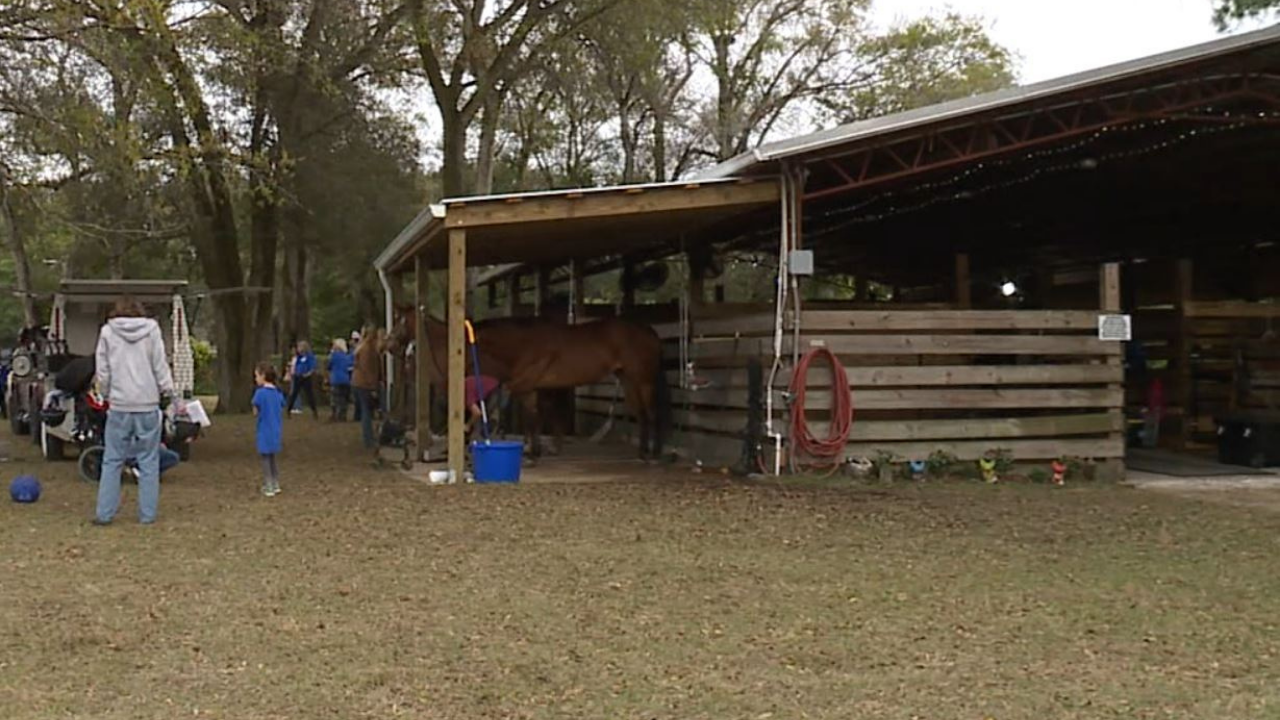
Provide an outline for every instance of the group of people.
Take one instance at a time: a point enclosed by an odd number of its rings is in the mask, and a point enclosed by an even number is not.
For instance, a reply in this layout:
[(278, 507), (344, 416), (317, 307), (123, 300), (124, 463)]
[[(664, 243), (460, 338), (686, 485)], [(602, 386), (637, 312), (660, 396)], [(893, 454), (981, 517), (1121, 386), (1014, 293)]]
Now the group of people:
[[(176, 463), (177, 454), (162, 445), (163, 413), (167, 403), (175, 400), (175, 387), (159, 325), (132, 297), (119, 298), (99, 333), (95, 356), (95, 381), (105, 401), (109, 403), (94, 525), (111, 525), (119, 509), (122, 472), (128, 464), (137, 474), (140, 523), (149, 525), (157, 520), (160, 474)], [(256, 417), (255, 447), (263, 466), (262, 494), (271, 498), (281, 492), (278, 458), (283, 448), (283, 427), (288, 408), (304, 393), (317, 419), (315, 392), (317, 361), (307, 342), (299, 343), (288, 363), (289, 396), (279, 387), (276, 369), (269, 363), (259, 363), (254, 370), (253, 412)], [(368, 326), (361, 334), (353, 333), (354, 351), (349, 351), (345, 339), (335, 340), (326, 366), (333, 399), (332, 420), (345, 422), (347, 408), (353, 398), (365, 448), (376, 448), (372, 424), (377, 391), (380, 383), (380, 350), (376, 331)]]
[[(362, 332), (352, 332), (349, 345), (347, 339), (337, 338), (332, 341), (325, 368), (330, 394), (331, 408), (329, 421), (334, 422), (347, 422), (349, 407), (353, 411), (352, 420), (361, 423), (364, 445), (373, 448), (373, 411), (376, 406), (381, 367), (377, 331), (368, 325)], [(319, 362), (308, 341), (300, 341), (294, 345), (293, 352), (287, 362), (283, 380), (288, 386), (287, 408), (290, 413), (301, 412), (298, 404), (304, 397), (315, 418), (319, 417), (316, 395), (316, 380)]]

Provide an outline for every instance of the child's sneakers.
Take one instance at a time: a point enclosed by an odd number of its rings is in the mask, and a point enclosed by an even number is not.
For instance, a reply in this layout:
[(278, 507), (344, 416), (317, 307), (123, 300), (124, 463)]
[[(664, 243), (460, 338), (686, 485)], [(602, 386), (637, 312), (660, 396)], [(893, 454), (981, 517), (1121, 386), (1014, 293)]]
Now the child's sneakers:
[(271, 486), (264, 485), (261, 489), (262, 494), (267, 497), (274, 497), (278, 493), (278, 489)]

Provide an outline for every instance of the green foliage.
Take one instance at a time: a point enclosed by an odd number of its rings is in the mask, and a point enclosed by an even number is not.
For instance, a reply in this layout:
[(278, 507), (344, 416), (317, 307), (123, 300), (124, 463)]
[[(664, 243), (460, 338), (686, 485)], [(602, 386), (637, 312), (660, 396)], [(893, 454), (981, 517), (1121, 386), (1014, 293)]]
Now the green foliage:
[(891, 482), (897, 473), (902, 472), (901, 461), (892, 451), (878, 450), (873, 454), (871, 459), (872, 465), (876, 472), (878, 479), (882, 482)]
[(207, 340), (193, 340), (191, 344), (194, 363), (194, 392), (198, 395), (208, 395), (217, 393), (215, 374), (216, 349)]
[(1051, 474), (1043, 467), (1034, 467), (1028, 474), (1028, 478), (1032, 483), (1039, 484), (1045, 484), (1049, 482), (1051, 478)]
[(941, 450), (936, 450), (926, 460), (926, 468), (929, 475), (936, 478), (944, 476), (958, 463), (958, 459), (954, 455)]
[(941, 17), (926, 17), (894, 28), (886, 35), (868, 39), (860, 50), (864, 55), (874, 60), (878, 82), (865, 86), (852, 93), (820, 97), (820, 102), (838, 122), (848, 122), (911, 109), (1008, 87), (1014, 83), (1013, 55), (988, 36), (982, 23), (977, 19), (951, 13)]
[(986, 460), (994, 460), (996, 473), (1001, 476), (1011, 471), (1014, 467), (1014, 461), (1013, 456), (1010, 450), (1002, 448), (996, 448), (985, 453)]
[(1248, 19), (1261, 17), (1271, 14), (1275, 14), (1280, 8), (1280, 0), (1216, 0), (1214, 19), (1219, 28), (1225, 30), (1233, 23)]

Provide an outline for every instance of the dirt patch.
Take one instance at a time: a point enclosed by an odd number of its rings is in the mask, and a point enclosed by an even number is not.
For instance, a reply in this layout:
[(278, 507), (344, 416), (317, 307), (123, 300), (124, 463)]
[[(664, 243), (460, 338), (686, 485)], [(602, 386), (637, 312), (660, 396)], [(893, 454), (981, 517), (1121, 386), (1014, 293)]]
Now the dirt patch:
[(164, 486), (159, 525), (137, 526), (131, 493), (115, 527), (90, 527), (93, 489), (75, 480), (73, 466), (36, 464), (29, 445), (10, 444), (23, 459), (0, 466), (7, 476), (35, 469), (47, 493), (36, 506), (0, 506), (0, 674), (0, 717), (431, 718), (1258, 718), (1280, 713), (1277, 546), (1280, 519), (1250, 507), (1222, 506), (1118, 487), (996, 487), (956, 484), (876, 488), (745, 483), (672, 471), (638, 483), (428, 487), (393, 470), (374, 471), (359, 448), (357, 429), (290, 419), (279, 498), (262, 499), (247, 419), (224, 419)]

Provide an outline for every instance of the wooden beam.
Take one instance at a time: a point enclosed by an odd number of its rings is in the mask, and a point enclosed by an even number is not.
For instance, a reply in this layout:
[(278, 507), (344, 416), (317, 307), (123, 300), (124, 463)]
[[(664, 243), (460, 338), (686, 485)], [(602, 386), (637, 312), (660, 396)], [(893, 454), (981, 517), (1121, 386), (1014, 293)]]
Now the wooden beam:
[(650, 188), (641, 193), (615, 192), (592, 192), (572, 199), (557, 195), (527, 197), (520, 203), (474, 200), (466, 204), (457, 203), (448, 205), (446, 226), (450, 228), (473, 228), (492, 225), (504, 225), (556, 220), (652, 214), (742, 205), (762, 205), (775, 202), (781, 197), (779, 183), (771, 178), (747, 182), (723, 183), (691, 188), (681, 187)]
[(423, 452), (427, 450), (431, 443), (430, 419), (431, 415), (431, 395), (430, 350), (425, 321), (428, 311), (429, 271), (424, 253), (419, 253), (415, 258), (415, 304), (419, 321), (414, 329), (415, 347), (414, 363), (415, 373), (414, 383), (415, 393), (414, 411), (415, 419), (414, 423), (418, 456), (415, 460), (421, 460)]
[(448, 306), (448, 468), (456, 482), (462, 482), (465, 465), (465, 397), (464, 386), (466, 370), (465, 359), (465, 331), (464, 326), (467, 291), (466, 258), (466, 230), (454, 229), (449, 231)]

